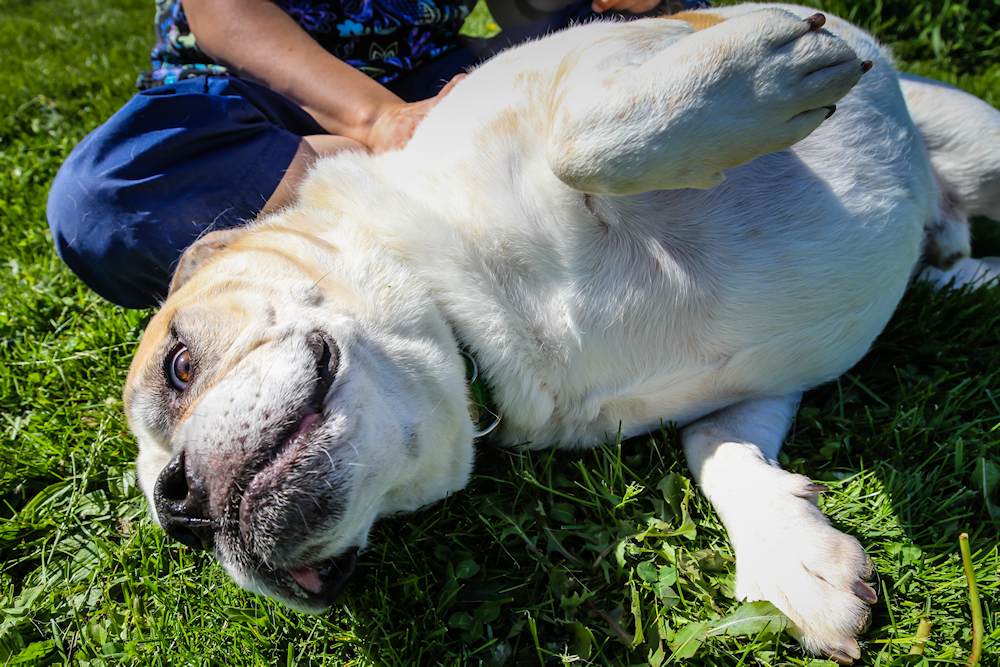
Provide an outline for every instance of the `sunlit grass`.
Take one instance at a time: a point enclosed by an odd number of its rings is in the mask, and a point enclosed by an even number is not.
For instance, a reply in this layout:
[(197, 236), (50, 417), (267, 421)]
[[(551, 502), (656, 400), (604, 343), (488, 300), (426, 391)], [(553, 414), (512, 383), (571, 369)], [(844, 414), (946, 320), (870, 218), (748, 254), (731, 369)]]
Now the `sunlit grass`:
[[(306, 617), (239, 590), (210, 559), (170, 543), (150, 520), (131, 468), (136, 449), (121, 414), (120, 393), (132, 350), (150, 313), (112, 308), (81, 285), (56, 258), (43, 218), (47, 186), (70, 148), (129, 98), (151, 43), (152, 3), (145, 0), (0, 0), (0, 441), (0, 665), (318, 665), (559, 664), (828, 665), (803, 656), (794, 641), (778, 632), (784, 620), (768, 606), (746, 607), (733, 599), (733, 555), (720, 523), (693, 485), (670, 427), (656, 435), (577, 454), (558, 452), (517, 453), (482, 445), (473, 484), (426, 512), (382, 521), (339, 608), (327, 617)], [(956, 664), (969, 654), (969, 602), (956, 542), (960, 532), (970, 532), (986, 622), (984, 665), (996, 665), (1000, 644), (997, 521), (1000, 517), (1000, 293), (983, 292), (940, 295), (918, 285), (908, 296), (871, 353), (843, 379), (807, 394), (782, 457), (784, 465), (830, 485), (821, 503), (835, 524), (862, 540), (878, 566), (880, 597), (866, 642), (866, 664)], [(915, 72), (942, 78), (1000, 104), (1000, 76), (996, 56), (1000, 9), (996, 4), (868, 2), (828, 4), (879, 32)], [(905, 658), (921, 615), (935, 621), (923, 659)], [(1000, 237), (988, 221), (978, 221), (977, 252), (1000, 254)], [(480, 10), (474, 31), (489, 31), (489, 17)]]

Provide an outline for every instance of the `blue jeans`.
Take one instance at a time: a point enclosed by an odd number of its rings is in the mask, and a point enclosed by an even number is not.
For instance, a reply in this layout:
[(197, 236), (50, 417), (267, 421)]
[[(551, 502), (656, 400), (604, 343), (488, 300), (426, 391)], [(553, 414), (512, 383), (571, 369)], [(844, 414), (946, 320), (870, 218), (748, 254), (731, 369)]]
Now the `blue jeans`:
[[(154, 307), (166, 297), (168, 284), (182, 252), (206, 231), (236, 227), (254, 219), (274, 192), (304, 136), (327, 133), (306, 111), (268, 88), (234, 77), (198, 77), (140, 92), (104, 124), (81, 141), (62, 166), (50, 189), (46, 213), (59, 256), (85, 283), (109, 301), (130, 308)], [(388, 84), (388, 88), (408, 102), (432, 97), (453, 77), (505, 48), (596, 17), (586, 0), (528, 26), (508, 29), (491, 39), (468, 39), (422, 68)]]

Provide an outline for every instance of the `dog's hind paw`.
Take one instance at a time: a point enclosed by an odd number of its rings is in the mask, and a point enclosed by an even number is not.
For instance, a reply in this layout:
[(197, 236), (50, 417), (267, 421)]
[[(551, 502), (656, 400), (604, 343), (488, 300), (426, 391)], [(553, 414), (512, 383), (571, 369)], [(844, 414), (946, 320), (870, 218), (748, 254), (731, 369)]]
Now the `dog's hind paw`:
[(944, 185), (939, 178), (935, 177), (939, 191), (937, 210), (932, 222), (925, 227), (925, 239), (924, 258), (928, 265), (944, 272), (948, 271), (965, 258), (969, 257), (971, 250), (971, 235), (967, 215), (960, 211), (944, 190)]
[(1000, 257), (987, 257), (983, 258), (965, 258), (955, 264), (948, 270), (941, 270), (933, 267), (929, 267), (919, 274), (919, 278), (933, 283), (936, 288), (941, 289), (948, 287), (956, 288), (968, 285), (975, 289), (983, 287), (997, 287), (1000, 283)]

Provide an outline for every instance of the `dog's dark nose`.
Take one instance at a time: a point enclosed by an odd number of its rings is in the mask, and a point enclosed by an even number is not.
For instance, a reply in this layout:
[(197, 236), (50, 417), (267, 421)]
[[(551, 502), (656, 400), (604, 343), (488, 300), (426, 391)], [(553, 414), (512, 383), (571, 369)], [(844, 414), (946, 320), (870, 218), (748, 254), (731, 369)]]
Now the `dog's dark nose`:
[(160, 524), (170, 537), (190, 547), (200, 550), (212, 550), (214, 543), (215, 524), (207, 514), (207, 495), (203, 482), (189, 472), (185, 462), (185, 454), (182, 452), (169, 462), (159, 476), (154, 488), (154, 501)]

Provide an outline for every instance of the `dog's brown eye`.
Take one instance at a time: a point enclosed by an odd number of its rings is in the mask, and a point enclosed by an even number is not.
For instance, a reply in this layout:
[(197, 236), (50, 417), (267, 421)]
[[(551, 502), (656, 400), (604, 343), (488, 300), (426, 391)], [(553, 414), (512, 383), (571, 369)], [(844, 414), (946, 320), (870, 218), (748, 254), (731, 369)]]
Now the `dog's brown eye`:
[(169, 366), (169, 374), (171, 383), (177, 390), (185, 390), (191, 378), (191, 366), (190, 355), (188, 349), (182, 345), (174, 354)]

